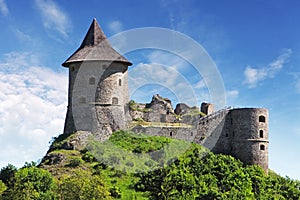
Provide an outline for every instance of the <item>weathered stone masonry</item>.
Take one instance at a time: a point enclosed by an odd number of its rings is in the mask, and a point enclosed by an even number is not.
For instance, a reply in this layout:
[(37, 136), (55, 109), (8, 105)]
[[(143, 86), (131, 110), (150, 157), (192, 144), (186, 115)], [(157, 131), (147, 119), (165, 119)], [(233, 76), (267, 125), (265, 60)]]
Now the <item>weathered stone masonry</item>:
[(268, 110), (261, 108), (249, 108), (231, 109), (229, 108), (214, 112), (212, 104), (202, 103), (200, 111), (198, 107), (190, 107), (183, 103), (178, 104), (174, 111), (172, 107), (171, 101), (158, 95), (153, 96), (151, 103), (147, 104), (129, 104), (128, 81), (128, 66), (133, 65), (128, 60), (112, 48), (96, 20), (94, 19), (81, 45), (62, 65), (69, 69), (69, 79), (68, 108), (65, 123), (64, 134), (70, 134), (79, 131), (83, 137), (78, 140), (83, 140), (91, 134), (100, 141), (108, 139), (113, 132), (122, 129), (131, 129), (136, 132), (141, 132), (152, 135), (158, 135), (191, 141), (201, 144), (217, 153), (229, 154), (241, 160), (246, 164), (256, 164), (261, 166), (266, 172), (268, 168)]

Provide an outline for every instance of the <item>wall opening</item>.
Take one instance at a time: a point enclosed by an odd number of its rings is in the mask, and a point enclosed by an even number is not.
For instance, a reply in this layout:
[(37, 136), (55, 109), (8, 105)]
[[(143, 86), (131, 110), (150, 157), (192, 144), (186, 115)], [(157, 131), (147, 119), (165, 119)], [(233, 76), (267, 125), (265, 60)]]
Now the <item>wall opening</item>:
[(122, 86), (122, 81), (123, 80), (119, 79), (119, 86)]
[(266, 120), (265, 116), (261, 115), (260, 117), (259, 115), (259, 122), (266, 122)]
[(86, 98), (82, 96), (80, 97), (79, 98), (79, 103), (84, 104), (86, 103)]
[(265, 146), (264, 145), (260, 145), (260, 150), (265, 150)]
[(263, 136), (264, 134), (263, 130), (260, 130), (259, 132), (260, 138), (261, 138), (265, 137)]
[(118, 103), (118, 98), (117, 97), (113, 97), (112, 99), (112, 103), (113, 105), (117, 105)]
[(91, 85), (95, 85), (95, 77), (90, 77), (89, 80), (89, 84)]
[(191, 136), (193, 136), (193, 132), (191, 132)]
[(173, 135), (172, 131), (169, 133), (171, 138)]
[(227, 132), (225, 136), (228, 137), (228, 133)]

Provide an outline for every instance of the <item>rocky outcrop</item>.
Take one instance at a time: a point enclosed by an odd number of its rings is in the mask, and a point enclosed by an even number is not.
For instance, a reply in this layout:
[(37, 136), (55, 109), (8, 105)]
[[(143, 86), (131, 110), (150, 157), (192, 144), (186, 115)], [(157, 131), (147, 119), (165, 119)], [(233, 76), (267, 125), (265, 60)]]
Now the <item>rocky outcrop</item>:
[(184, 115), (190, 113), (199, 112), (199, 108), (195, 106), (191, 107), (183, 103), (180, 103), (176, 105), (175, 111), (174, 111), (176, 115)]
[(177, 122), (176, 116), (173, 110), (172, 104), (170, 100), (166, 98), (161, 97), (161, 96), (157, 94), (155, 95), (154, 95), (151, 102), (147, 104), (139, 104), (132, 101), (129, 104), (129, 109), (130, 115), (133, 121), (136, 120), (141, 120), (149, 122), (155, 122), (170, 123)]

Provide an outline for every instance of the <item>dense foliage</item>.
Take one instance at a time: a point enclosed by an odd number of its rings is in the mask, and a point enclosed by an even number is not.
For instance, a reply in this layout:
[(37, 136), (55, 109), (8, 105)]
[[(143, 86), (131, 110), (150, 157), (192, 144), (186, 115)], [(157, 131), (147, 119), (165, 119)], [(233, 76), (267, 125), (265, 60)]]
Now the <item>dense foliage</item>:
[(227, 199), (263, 199), (267, 200), (272, 199), (300, 199), (300, 182), (286, 178), (281, 177), (271, 172), (267, 175), (259, 166), (245, 166), (239, 161), (230, 156), (218, 154), (208, 153), (204, 156), (199, 156), (199, 147), (193, 146), (189, 153), (175, 161), (171, 165), (164, 168), (149, 172), (139, 174), (140, 179), (136, 186), (137, 190), (148, 191), (151, 199)]
[[(15, 199), (26, 200), (32, 199), (36, 200), (61, 199), (65, 200), (82, 199), (129, 199), (180, 199), (184, 200), (195, 199), (260, 199), (265, 200), (274, 199), (300, 199), (300, 181), (284, 178), (272, 172), (266, 174), (259, 166), (244, 166), (242, 162), (228, 155), (214, 154), (209, 152), (199, 145), (191, 144), (187, 146), (187, 142), (160, 137), (151, 137), (140, 134), (136, 135), (130, 132), (120, 131), (113, 134), (109, 141), (101, 144), (92, 143), (91, 149), (73, 150), (53, 150), (52, 154), (59, 154), (65, 159), (56, 165), (42, 164), (38, 167), (33, 163), (26, 163), (23, 168), (18, 169), (12, 165), (8, 165), (0, 170), (0, 199), (7, 200)], [(136, 169), (144, 165), (148, 166), (144, 171), (136, 171)], [(155, 153), (156, 152), (167, 162), (161, 162)], [(107, 146), (113, 144), (114, 148), (107, 151)], [(141, 158), (142, 165), (139, 165), (137, 158)], [(103, 163), (103, 159), (107, 159), (111, 163)], [(135, 169), (134, 173), (129, 169)], [(120, 148), (123, 154), (119, 153)]]

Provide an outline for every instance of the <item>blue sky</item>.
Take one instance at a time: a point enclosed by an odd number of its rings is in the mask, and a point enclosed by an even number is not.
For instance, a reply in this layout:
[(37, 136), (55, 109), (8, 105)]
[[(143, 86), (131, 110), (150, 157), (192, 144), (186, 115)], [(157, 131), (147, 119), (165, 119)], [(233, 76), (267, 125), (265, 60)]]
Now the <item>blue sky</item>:
[[(189, 0), (185, 1), (174, 0), (166, 1), (161, 0), (143, 1), (134, 0), (126, 1), (102, 1), (92, 0), (83, 2), (78, 0), (30, 0), (26, 1), (10, 0), (0, 0), (0, 142), (0, 167), (10, 163), (21, 167), (25, 161), (38, 160), (44, 155), (48, 148), (51, 137), (56, 136), (62, 132), (66, 110), (67, 90), (67, 69), (60, 66), (79, 46), (93, 18), (96, 18), (108, 37), (126, 30), (147, 27), (160, 27), (179, 31), (199, 43), (213, 59), (223, 79), (228, 106), (241, 107), (264, 107), (269, 109), (270, 115), (269, 133), (270, 137), (270, 150), (269, 154), (270, 168), (280, 174), (300, 179), (300, 161), (298, 153), (300, 152), (300, 65), (300, 2), (296, 0), (248, 1)], [(147, 49), (128, 53), (126, 57), (134, 63), (129, 74), (136, 76), (134, 69), (140, 67), (148, 75), (163, 80), (167, 78), (173, 80), (168, 84), (181, 88), (178, 76), (169, 69), (176, 69), (179, 74), (190, 80), (198, 102), (211, 100), (203, 79), (195, 74), (190, 64), (167, 52)], [(178, 91), (170, 91), (168, 87), (148, 85), (141, 88), (133, 94), (132, 98), (139, 101), (150, 101), (153, 94), (158, 93), (175, 101)], [(186, 102), (193, 102), (187, 98)]]

